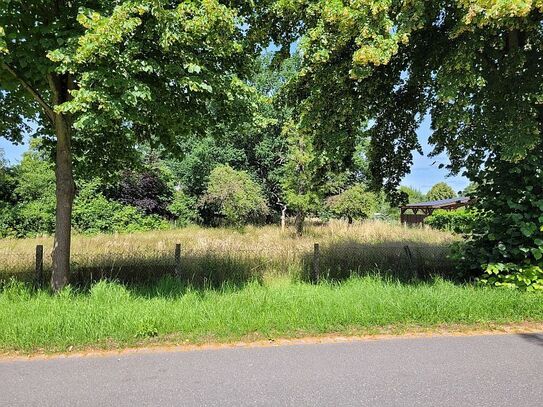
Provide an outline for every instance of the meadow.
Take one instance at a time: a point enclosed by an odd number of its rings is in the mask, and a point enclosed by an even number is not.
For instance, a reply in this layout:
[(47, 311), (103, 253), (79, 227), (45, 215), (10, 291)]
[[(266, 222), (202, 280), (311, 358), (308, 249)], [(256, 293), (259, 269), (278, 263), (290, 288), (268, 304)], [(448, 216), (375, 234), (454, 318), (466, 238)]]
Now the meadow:
[[(276, 226), (253, 227), (249, 226), (242, 229), (206, 228), (195, 226), (177, 229), (129, 234), (76, 235), (73, 239), (72, 256), (73, 282), (82, 283), (107, 278), (129, 283), (144, 283), (156, 281), (161, 277), (173, 273), (175, 244), (181, 244), (183, 280), (188, 284), (220, 286), (223, 282), (242, 283), (253, 280), (261, 281), (279, 276), (288, 276), (294, 279), (305, 279), (311, 263), (314, 243), (319, 243), (321, 247), (320, 263), (323, 275), (332, 278), (347, 278), (354, 272), (365, 272), (377, 270), (403, 278), (411, 278), (415, 272), (422, 275), (445, 274), (451, 272), (451, 265), (447, 258), (449, 244), (459, 239), (455, 235), (430, 229), (405, 228), (397, 224), (375, 221), (370, 221), (349, 226), (345, 222), (333, 221), (324, 225), (314, 224), (308, 226), (303, 237), (296, 237), (291, 230), (282, 231)], [(53, 242), (51, 237), (28, 239), (0, 239), (0, 279), (15, 277), (20, 280), (30, 281), (33, 277), (35, 245), (44, 245), (44, 266), (47, 273), (51, 267), (51, 251)], [(410, 254), (406, 253), (405, 246), (409, 246)]]
[[(324, 225), (311, 225), (304, 237), (299, 238), (276, 227), (247, 227), (242, 230), (208, 229), (198, 227), (125, 235), (75, 236), (74, 241), (74, 283), (55, 296), (46, 288), (36, 289), (25, 280), (33, 266), (32, 254), (36, 244), (43, 244), (47, 253), (53, 244), (50, 238), (0, 241), (0, 252), (11, 256), (2, 256), (4, 282), (0, 292), (0, 352), (7, 354), (63, 351), (96, 348), (118, 348), (156, 344), (190, 344), (327, 335), (358, 335), (444, 329), (479, 329), (543, 321), (543, 295), (513, 290), (486, 288), (454, 279), (454, 269), (447, 257), (448, 247), (459, 238), (453, 235), (429, 229), (406, 228), (382, 222), (367, 222), (350, 227), (340, 221)], [(321, 279), (316, 283), (308, 282), (307, 274), (311, 264), (314, 242), (321, 243)], [(173, 253), (176, 242), (182, 245), (182, 279), (173, 278)], [(28, 256), (14, 255), (28, 252)]]

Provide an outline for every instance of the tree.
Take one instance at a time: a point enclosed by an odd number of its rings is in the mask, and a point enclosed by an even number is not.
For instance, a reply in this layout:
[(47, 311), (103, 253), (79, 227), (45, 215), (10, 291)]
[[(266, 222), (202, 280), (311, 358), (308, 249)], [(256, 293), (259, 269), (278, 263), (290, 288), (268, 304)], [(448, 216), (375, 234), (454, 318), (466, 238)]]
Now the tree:
[(37, 129), (33, 136), (44, 140), (43, 145), (55, 159), (56, 189), (56, 216), (51, 287), (58, 292), (69, 279), (71, 215), (75, 191), (74, 170), (81, 174), (96, 172), (108, 174), (134, 158), (137, 144), (146, 142), (177, 147), (179, 137), (205, 132), (209, 123), (216, 123), (233, 114), (243, 115), (249, 110), (245, 107), (247, 87), (235, 74), (241, 72), (245, 54), (240, 43), (242, 26), (237, 19), (235, 11), (215, 0), (178, 1), (142, 0), (115, 2), (101, 0), (57, 1), (3, 1), (0, 6), (0, 135), (19, 142), (25, 133), (31, 133), (30, 120), (36, 121)]
[(226, 165), (219, 165), (211, 172), (206, 192), (201, 200), (201, 205), (211, 207), (217, 215), (222, 216), (228, 225), (237, 226), (241, 226), (251, 222), (257, 222), (261, 221), (263, 217), (267, 215), (269, 209), (261, 188), (250, 176), (246, 171), (237, 171)]
[(13, 169), (9, 166), (7, 162), (4, 158), (4, 153), (2, 149), (0, 149), (0, 208), (6, 204), (10, 204), (14, 202), (14, 191), (16, 183)]
[(427, 112), (431, 114), (434, 131), (429, 141), (435, 145), (434, 155), (446, 150), (451, 158), (450, 170), (456, 172), (465, 167), (471, 177), (479, 171), (489, 152), (499, 153), (502, 160), (514, 161), (526, 156), (538, 143), (542, 126), (543, 106), (538, 102), (541, 91), (540, 85), (543, 74), (541, 55), (543, 49), (541, 15), (543, 3), (518, 0), (499, 2), (480, 0), (462, 1), (418, 0), (407, 2), (374, 0), (361, 3), (320, 1), (266, 2), (253, 13), (253, 37), (265, 42), (271, 38), (285, 50), (294, 40), (299, 40), (303, 58), (292, 101), (299, 106), (305, 122), (324, 137), (332, 126), (345, 136), (355, 132), (362, 122), (373, 120), (367, 130), (371, 137), (370, 157), (373, 179), (395, 196), (399, 182), (411, 167), (413, 150), (420, 150), (415, 131)]
[[(323, 137), (330, 134), (328, 125), (342, 130), (342, 138), (350, 138), (365, 120), (371, 122), (366, 131), (371, 138), (369, 153), (371, 176), (375, 187), (384, 187), (393, 202), (403, 198), (397, 187), (412, 165), (414, 151), (421, 151), (416, 132), (425, 115), (431, 115), (433, 132), (429, 140), (434, 146), (433, 156), (446, 151), (450, 159), (449, 170), (453, 173), (463, 172), (472, 180), (484, 179), (488, 162), (503, 177), (509, 176), (510, 166), (536, 155), (533, 165), (540, 171), (543, 162), (539, 151), (543, 126), (542, 82), (543, 76), (543, 1), (436, 0), (347, 2), (319, 0), (314, 2), (300, 1), (264, 2), (252, 15), (252, 38), (265, 42), (271, 38), (285, 51), (293, 41), (299, 40), (303, 58), (300, 72), (292, 93), (291, 103), (300, 106), (301, 122)], [(495, 210), (489, 211), (492, 201), (488, 201), (485, 212), (494, 214), (514, 226), (518, 213), (514, 207), (504, 211), (497, 199)], [(489, 249), (499, 247), (498, 242), (474, 233), (473, 238)], [(518, 178), (531, 177), (531, 170), (520, 165)], [(487, 264), (491, 259), (479, 257), (479, 265)], [(514, 192), (503, 189), (505, 196), (515, 196)]]
[(303, 233), (303, 227), (306, 215), (310, 212), (315, 210), (319, 207), (322, 200), (322, 195), (319, 189), (319, 182), (323, 181), (318, 179), (317, 174), (319, 163), (311, 139), (307, 133), (300, 133), (299, 128), (291, 121), (285, 125), (282, 136), (286, 137), (289, 147), (288, 155), (285, 165), (282, 186), (284, 198), (288, 207), (295, 212), (295, 224), (296, 234), (300, 237)]
[(457, 195), (450, 186), (444, 182), (439, 182), (433, 186), (427, 194), (427, 199), (430, 201), (435, 201), (453, 198)]
[(415, 203), (420, 203), (426, 201), (426, 196), (419, 190), (412, 187), (405, 186), (401, 186), (399, 189), (401, 193), (405, 194), (407, 202), (408, 203), (410, 204)]
[(112, 188), (107, 195), (109, 198), (114, 199), (124, 204), (130, 205), (139, 209), (144, 213), (148, 215), (158, 215), (163, 217), (168, 215), (168, 206), (172, 199), (173, 193), (163, 178), (163, 176), (157, 168), (147, 168), (140, 172), (127, 170), (122, 172), (120, 182)]
[(358, 184), (349, 188), (337, 195), (328, 198), (326, 203), (331, 212), (336, 216), (340, 218), (344, 217), (348, 219), (348, 223), (352, 224), (354, 220), (363, 220), (368, 218), (375, 212), (377, 205), (377, 197), (372, 193), (367, 191), (364, 185)]

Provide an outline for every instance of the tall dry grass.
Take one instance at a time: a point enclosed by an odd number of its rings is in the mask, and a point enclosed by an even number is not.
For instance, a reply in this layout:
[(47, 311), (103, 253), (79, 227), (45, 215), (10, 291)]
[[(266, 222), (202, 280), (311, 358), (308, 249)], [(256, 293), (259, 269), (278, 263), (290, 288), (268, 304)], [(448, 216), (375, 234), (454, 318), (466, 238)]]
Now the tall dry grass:
[[(277, 226), (249, 227), (240, 230), (203, 228), (195, 226), (179, 229), (129, 234), (74, 236), (72, 248), (72, 261), (75, 278), (82, 281), (93, 280), (106, 277), (129, 281), (145, 281), (158, 278), (173, 271), (175, 243), (180, 243), (182, 247), (182, 268), (185, 279), (192, 283), (219, 284), (225, 281), (241, 282), (284, 275), (304, 279), (310, 266), (314, 242), (321, 244), (321, 267), (323, 275), (333, 278), (345, 278), (354, 272), (360, 273), (378, 270), (402, 277), (409, 277), (433, 274), (446, 274), (452, 268), (446, 258), (449, 244), (458, 239), (451, 234), (429, 229), (406, 228), (399, 225), (376, 221), (370, 221), (350, 226), (343, 222), (335, 221), (322, 225), (309, 225), (303, 237), (297, 238), (291, 229), (284, 232)], [(44, 267), (47, 272), (51, 267), (51, 253), (53, 241), (51, 237), (28, 239), (0, 239), (0, 278), (15, 276), (21, 279), (31, 279), (34, 265), (35, 245), (44, 245)], [(410, 248), (411, 256), (403, 249), (407, 244)]]

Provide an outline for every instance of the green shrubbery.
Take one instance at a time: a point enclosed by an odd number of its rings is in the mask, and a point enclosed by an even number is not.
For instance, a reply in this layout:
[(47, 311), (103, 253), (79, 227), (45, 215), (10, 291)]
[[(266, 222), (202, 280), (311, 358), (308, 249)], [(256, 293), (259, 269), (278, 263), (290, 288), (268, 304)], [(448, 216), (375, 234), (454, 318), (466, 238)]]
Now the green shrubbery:
[(201, 199), (201, 206), (211, 208), (217, 216), (223, 217), (225, 223), (232, 226), (240, 226), (251, 222), (256, 223), (261, 222), (265, 216), (269, 213), (269, 209), (261, 188), (250, 176), (247, 172), (234, 170), (229, 165), (218, 165), (210, 174), (206, 192)]
[(145, 215), (135, 207), (106, 199), (98, 189), (98, 182), (92, 182), (85, 185), (79, 192), (74, 203), (73, 216), (73, 226), (76, 231), (83, 233), (116, 232), (123, 233), (167, 228), (170, 225), (165, 220), (155, 215)]
[(511, 163), (494, 156), (489, 158), (477, 182), (476, 194), (479, 217), (468, 240), (464, 246), (461, 258), (461, 267), (475, 277), (479, 277), (484, 274), (479, 280), (483, 283), (495, 286), (515, 287), (531, 290), (543, 290), (543, 171), (540, 166), (543, 159), (543, 145), (539, 144), (524, 160)]
[(361, 220), (369, 218), (375, 212), (377, 205), (377, 199), (374, 193), (368, 192), (364, 186), (358, 183), (340, 194), (331, 197), (326, 201), (327, 207), (334, 216), (340, 218), (347, 218), (350, 224), (354, 220)]
[(472, 229), (477, 216), (475, 211), (467, 210), (459, 210), (455, 211), (437, 210), (430, 216), (425, 219), (425, 223), (436, 229), (454, 232), (454, 233), (465, 234), (469, 233)]
[(179, 226), (185, 226), (192, 223), (196, 223), (200, 218), (197, 208), (197, 202), (195, 198), (188, 195), (182, 191), (176, 191), (173, 195), (172, 201), (168, 207), (168, 211), (174, 216), (176, 225)]

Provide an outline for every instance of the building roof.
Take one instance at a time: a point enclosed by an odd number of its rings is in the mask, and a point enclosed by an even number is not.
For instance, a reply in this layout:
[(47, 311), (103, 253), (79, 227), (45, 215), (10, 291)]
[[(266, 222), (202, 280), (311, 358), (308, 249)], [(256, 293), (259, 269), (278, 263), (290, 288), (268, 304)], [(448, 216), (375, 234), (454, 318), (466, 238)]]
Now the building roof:
[(402, 208), (410, 209), (417, 208), (431, 208), (436, 209), (459, 205), (467, 205), (473, 200), (469, 197), (458, 197), (456, 198), (446, 199), (442, 200), (432, 201), (403, 205)]

